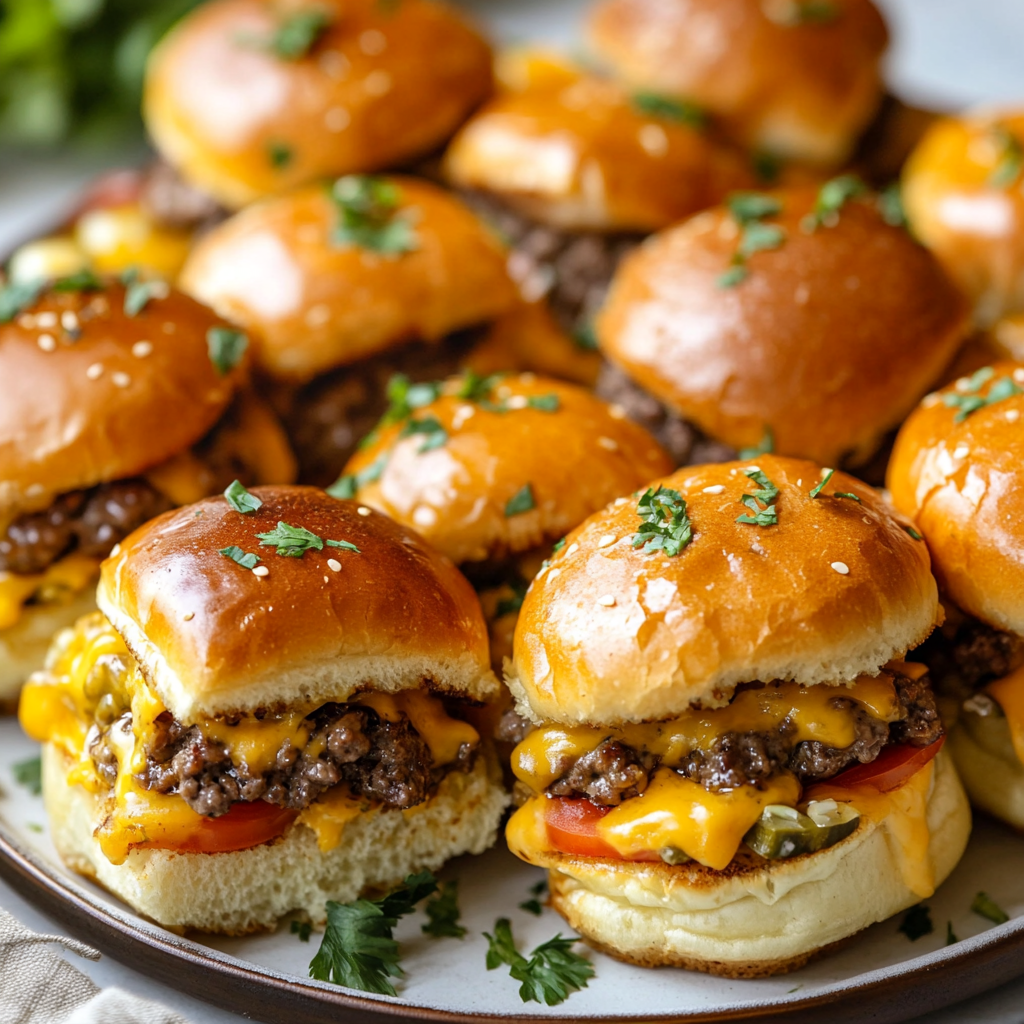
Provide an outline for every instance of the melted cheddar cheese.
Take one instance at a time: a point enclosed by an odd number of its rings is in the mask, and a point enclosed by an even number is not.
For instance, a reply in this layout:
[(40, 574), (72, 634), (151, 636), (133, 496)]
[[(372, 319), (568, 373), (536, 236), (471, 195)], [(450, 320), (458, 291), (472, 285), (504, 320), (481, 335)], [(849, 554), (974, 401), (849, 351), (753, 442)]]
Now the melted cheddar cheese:
[[(70, 759), (68, 782), (110, 797), (111, 809), (96, 834), (104, 854), (114, 863), (122, 863), (132, 849), (144, 845), (181, 846), (207, 821), (179, 797), (146, 790), (136, 778), (145, 768), (166, 708), (145, 679), (120, 636), (99, 612), (86, 616), (60, 637), (55, 655), (47, 671), (36, 673), (24, 687), (19, 712), (22, 727), (37, 741), (55, 743)], [(236, 722), (201, 716), (193, 722), (209, 740), (222, 746), (234, 764), (256, 774), (272, 770), (277, 753), (287, 742), (314, 757), (322, 753), (324, 742), (307, 719), (311, 707), (283, 713), (243, 717)], [(441, 700), (419, 690), (395, 694), (365, 693), (354, 699), (390, 721), (405, 715), (427, 743), (436, 767), (455, 762), (464, 743), (477, 744), (480, 735), (468, 723), (448, 717)], [(345, 823), (373, 808), (367, 801), (353, 801), (343, 786), (333, 788), (303, 812), (299, 819), (316, 833), (321, 849), (328, 850), (339, 843)], [(97, 720), (110, 724), (108, 741), (117, 762), (117, 775), (112, 794), (98, 773), (87, 749), (87, 733)]]
[(55, 604), (66, 603), (96, 582), (100, 560), (77, 554), (72, 554), (54, 563), (40, 574), (18, 574), (0, 571), (0, 629), (7, 629), (16, 625), (22, 616), (26, 604), (33, 599), (42, 604)]
[(999, 705), (1006, 718), (1017, 759), (1024, 763), (1024, 666), (1009, 675), (987, 686), (986, 691)]

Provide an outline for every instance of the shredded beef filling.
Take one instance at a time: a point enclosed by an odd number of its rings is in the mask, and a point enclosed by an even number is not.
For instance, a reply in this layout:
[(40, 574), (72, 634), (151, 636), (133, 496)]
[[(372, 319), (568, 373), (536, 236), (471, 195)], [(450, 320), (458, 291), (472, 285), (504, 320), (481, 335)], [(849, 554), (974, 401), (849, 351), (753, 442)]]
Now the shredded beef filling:
[[(695, 750), (674, 770), (711, 791), (729, 790), (747, 784), (760, 785), (784, 769), (793, 772), (805, 787), (825, 780), (854, 764), (874, 761), (888, 742), (925, 746), (940, 738), (943, 728), (927, 678), (918, 681), (898, 676), (895, 682), (902, 718), (891, 725), (873, 718), (849, 697), (835, 696), (832, 706), (850, 709), (856, 738), (852, 744), (843, 749), (831, 748), (818, 741), (793, 742), (796, 726), (787, 719), (771, 732), (727, 733), (717, 738), (709, 749)], [(547, 791), (555, 796), (584, 797), (601, 806), (614, 806), (643, 792), (659, 761), (654, 755), (634, 750), (611, 738), (576, 761)]]
[[(391, 723), (370, 708), (356, 704), (325, 704), (310, 717), (312, 729), (307, 749), (299, 750), (287, 740), (276, 753), (273, 768), (259, 773), (233, 763), (224, 747), (205, 738), (198, 727), (181, 725), (166, 711), (157, 720), (157, 732), (148, 751), (148, 764), (138, 778), (145, 789), (180, 795), (192, 809), (211, 818), (225, 814), (234, 803), (261, 800), (298, 811), (309, 806), (327, 789), (345, 782), (352, 793), (394, 808), (409, 808), (424, 801), (446, 771), (470, 769), (476, 747), (464, 743), (455, 762), (435, 770), (428, 745), (405, 716)], [(107, 732), (94, 728), (87, 747), (100, 776), (113, 785), (118, 768)], [(110, 728), (123, 727), (123, 718)], [(321, 750), (317, 756), (308, 751)]]

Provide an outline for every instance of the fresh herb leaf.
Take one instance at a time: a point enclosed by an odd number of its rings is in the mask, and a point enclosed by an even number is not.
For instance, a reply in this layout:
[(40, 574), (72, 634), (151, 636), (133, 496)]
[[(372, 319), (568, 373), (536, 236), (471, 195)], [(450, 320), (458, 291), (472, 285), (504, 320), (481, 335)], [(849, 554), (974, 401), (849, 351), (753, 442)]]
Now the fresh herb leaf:
[(743, 471), (745, 475), (759, 485), (759, 489), (754, 492), (753, 496), (763, 503), (767, 503), (772, 501), (778, 496), (779, 492), (777, 486), (759, 469), (753, 468), (749, 468)]
[(519, 904), (520, 909), (539, 917), (543, 911), (543, 906), (540, 901), (540, 897), (546, 894), (548, 889), (548, 884), (546, 879), (544, 879), (530, 887), (531, 898)]
[(834, 3), (829, 0), (790, 0), (781, 4), (765, 5), (766, 15), (773, 21), (786, 27), (829, 24), (837, 20), (841, 14), (841, 9)]
[(333, 20), (329, 12), (319, 7), (298, 11), (282, 18), (268, 44), (268, 48), (277, 56), (283, 60), (294, 61), (306, 56), (319, 40)]
[[(975, 393), (995, 373), (990, 366), (976, 372), (970, 379), (964, 391), (951, 392), (944, 395), (943, 401), (946, 406), (958, 410), (954, 418), (955, 422), (962, 422), (976, 411), (1011, 397), (1024, 393), (1011, 377), (1005, 375), (993, 381), (986, 396)], [(988, 377), (980, 376), (984, 371), (988, 371)]]
[(782, 204), (777, 198), (768, 194), (757, 192), (736, 192), (728, 196), (726, 203), (728, 209), (736, 223), (742, 227), (768, 217), (778, 215), (782, 209)]
[(499, 618), (505, 615), (518, 613), (521, 609), (527, 589), (527, 584), (521, 580), (507, 584), (512, 592), (511, 596), (500, 599), (496, 605), (495, 616)]
[(125, 282), (126, 286), (123, 304), (123, 310), (126, 316), (134, 318), (144, 309), (151, 299), (167, 296), (167, 285), (161, 280), (130, 280)]
[(786, 238), (785, 231), (779, 226), (760, 223), (755, 221), (744, 227), (741, 236), (738, 251), (739, 256), (744, 260), (755, 253), (761, 251), (770, 251), (781, 247)]
[(301, 942), (309, 942), (312, 931), (312, 927), (311, 923), (297, 920), (292, 920), (290, 926), (290, 933), (298, 935)]
[(770, 185), (778, 181), (783, 168), (783, 162), (777, 154), (766, 150), (758, 150), (751, 155), (751, 163), (755, 174), (761, 182)]
[(991, 133), (999, 151), (996, 165), (988, 179), (988, 184), (994, 188), (1008, 188), (1016, 182), (1024, 168), (1024, 146), (1019, 138), (1004, 126), (998, 125), (992, 128)]
[(516, 950), (509, 921), (506, 917), (495, 922), (494, 935), (485, 932), (489, 945), (486, 960), (487, 969), (491, 970), (507, 964), (510, 968), (510, 976), (521, 983), (520, 996), (523, 1002), (534, 1001), (552, 1006), (562, 1003), (572, 992), (585, 988), (595, 973), (592, 963), (570, 950), (577, 938), (563, 938), (560, 934), (535, 948), (528, 959)]
[(389, 425), (407, 419), (414, 411), (431, 403), (439, 397), (442, 391), (442, 385), (438, 382), (413, 382), (404, 374), (395, 374), (389, 379), (386, 389), (386, 395), (389, 405), (381, 420), (381, 425)]
[(748, 277), (750, 272), (747, 267), (741, 264), (738, 264), (731, 267), (717, 278), (716, 284), (719, 288), (726, 289), (730, 289), (737, 286), (744, 281)]
[(488, 400), (495, 386), (506, 375), (502, 373), (497, 373), (489, 375), (480, 375), (468, 368), (463, 371), (462, 379), (456, 392), (456, 397), (478, 403)]
[(951, 921), (947, 921), (947, 929), (945, 946), (950, 946), (960, 941), (953, 931)]
[(636, 511), (641, 520), (641, 525), (632, 540), (632, 548), (641, 548), (646, 554), (662, 550), (668, 558), (678, 556), (693, 538), (692, 525), (687, 514), (686, 503), (679, 492), (659, 485), (657, 490), (647, 489), (640, 499)]
[(555, 412), (559, 410), (560, 406), (560, 400), (557, 394), (553, 393), (529, 396), (527, 402), (529, 408), (547, 412)]
[(332, 485), (326, 489), (326, 494), (339, 499), (353, 499), (359, 489), (368, 484), (376, 482), (380, 479), (387, 465), (388, 459), (388, 453), (381, 453), (375, 460), (362, 470), (353, 474), (346, 474), (341, 477)]
[(274, 169), (281, 170), (289, 166), (294, 158), (294, 152), (291, 146), (282, 142), (272, 141), (267, 143), (266, 150), (268, 161)]
[(411, 912), (416, 903), (437, 891), (437, 881), (430, 872), (408, 876), (402, 888), (379, 900), (373, 901), (362, 899), (345, 904), (330, 901), (326, 904), (327, 924), (320, 949), (309, 965), (309, 977), (365, 991), (394, 996), (396, 992), (388, 978), (402, 976), (403, 972), (399, 964), (399, 947), (392, 933), (400, 917)]
[(733, 219), (741, 229), (739, 245), (732, 257), (730, 268), (718, 277), (717, 286), (724, 289), (735, 287), (744, 281), (749, 275), (747, 264), (749, 257), (757, 252), (777, 249), (784, 243), (786, 235), (782, 227), (762, 223), (763, 218), (776, 215), (781, 212), (782, 206), (778, 199), (770, 195), (757, 192), (738, 192), (730, 195), (725, 203)]
[(842, 208), (850, 201), (868, 193), (868, 188), (857, 175), (847, 174), (831, 179), (822, 185), (817, 195), (813, 211), (801, 220), (801, 229), (807, 233), (812, 233), (822, 226), (833, 227), (838, 221)]
[(776, 507), (772, 502), (776, 499), (779, 493), (777, 486), (759, 469), (751, 468), (744, 471), (745, 475), (760, 486), (753, 494), (744, 494), (740, 500), (751, 512), (737, 516), (736, 522), (740, 523), (765, 527), (776, 525), (778, 521)]
[(231, 507), (236, 511), (243, 514), (250, 514), (256, 512), (263, 504), (262, 500), (252, 494), (236, 478), (223, 493), (225, 498)]
[(42, 789), (41, 770), (41, 756), (37, 756), (12, 764), (12, 773), (16, 782), (27, 789), (32, 795), (37, 796), (41, 795)]
[(446, 937), (463, 938), (468, 930), (458, 923), (460, 916), (460, 910), (458, 904), (458, 883), (454, 880), (442, 884), (438, 894), (426, 902), (424, 909), (430, 922), (421, 926), (422, 932), (436, 938)]
[(997, 925), (1003, 924), (1010, 920), (1009, 915), (1000, 907), (984, 892), (978, 892), (971, 905), (971, 910), (975, 913)]
[(774, 453), (774, 435), (771, 427), (765, 427), (761, 440), (756, 447), (743, 449), (739, 453), (739, 459), (744, 460), (756, 458), (761, 455)]
[(325, 539), (324, 544), (328, 547), (350, 551), (354, 553), (361, 553), (361, 549), (351, 542), (334, 540), (330, 539)]
[(552, 545), (552, 553), (556, 553), (564, 547), (566, 543), (566, 538), (563, 537)]
[(244, 332), (231, 328), (220, 326), (208, 329), (207, 336), (208, 353), (211, 362), (220, 376), (224, 376), (238, 365), (247, 349), (249, 344), (249, 339)]
[(424, 436), (425, 440), (421, 443), (417, 450), (417, 454), (423, 454), (441, 447), (445, 444), (449, 436), (446, 430), (439, 420), (434, 415), (429, 415), (420, 419), (412, 418), (408, 420), (399, 435), (400, 439), (417, 435)]
[(639, 113), (685, 125), (699, 130), (705, 128), (708, 122), (707, 114), (696, 105), (688, 101), (676, 99), (649, 92), (638, 92), (632, 96), (633, 106)]
[(818, 484), (809, 492), (809, 497), (812, 499), (817, 498), (820, 493), (830, 480), (835, 473), (835, 469), (830, 469), (825, 470), (825, 474)]
[(409, 218), (400, 214), (398, 210), (402, 194), (398, 187), (386, 179), (367, 175), (347, 175), (336, 180), (329, 191), (339, 214), (339, 223), (333, 232), (332, 239), (335, 245), (342, 248), (356, 247), (388, 255), (397, 255), (416, 250), (419, 244), (416, 232)]
[(510, 517), (527, 512), (535, 508), (535, 501), (531, 485), (527, 483), (514, 494), (507, 502), (505, 508), (505, 517)]
[(930, 908), (922, 903), (912, 907), (906, 912), (898, 930), (907, 936), (910, 941), (915, 941), (933, 932), (934, 926), (930, 916)]
[(295, 527), (280, 520), (274, 530), (256, 535), (262, 545), (275, 548), (277, 554), (286, 557), (302, 557), (307, 550), (322, 550), (324, 546), (323, 539), (303, 527)]
[(859, 504), (862, 503), (862, 499), (857, 495), (851, 492), (834, 492), (833, 497), (842, 498), (852, 500)]
[(0, 323), (6, 323), (13, 320), (37, 300), (43, 288), (43, 282), (38, 280), (9, 282), (0, 286)]
[(882, 189), (877, 198), (877, 206), (884, 221), (890, 226), (903, 228), (907, 227), (908, 222), (903, 204), (900, 182), (896, 181)]
[(599, 347), (595, 328), (592, 322), (587, 322), (576, 326), (572, 333), (572, 338), (577, 347), (585, 351), (597, 351)]
[(246, 552), (236, 545), (232, 545), (223, 549), (219, 549), (219, 553), (227, 557), (244, 568), (251, 570), (261, 561), (260, 557), (255, 554)]
[(908, 525), (903, 525), (903, 528), (912, 539), (916, 541), (921, 541), (923, 538), (921, 534), (912, 526)]
[(57, 279), (53, 284), (53, 290), (59, 292), (94, 291), (102, 290), (104, 286), (103, 281), (91, 270), (87, 269)]

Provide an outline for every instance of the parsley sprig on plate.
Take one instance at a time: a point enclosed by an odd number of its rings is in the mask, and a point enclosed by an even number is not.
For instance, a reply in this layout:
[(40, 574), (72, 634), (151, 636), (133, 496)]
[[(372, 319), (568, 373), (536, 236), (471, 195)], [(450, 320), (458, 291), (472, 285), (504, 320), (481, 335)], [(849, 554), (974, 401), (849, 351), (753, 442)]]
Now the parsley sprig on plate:
[(520, 996), (523, 1002), (536, 1001), (552, 1006), (565, 1001), (571, 993), (587, 987), (588, 982), (596, 973), (588, 960), (572, 951), (572, 946), (579, 940), (574, 937), (563, 938), (560, 934), (535, 948), (528, 959), (516, 949), (510, 922), (506, 917), (495, 922), (494, 934), (484, 933), (489, 945), (486, 960), (487, 969), (492, 970), (508, 964), (512, 979), (520, 982)]
[(462, 939), (468, 930), (458, 922), (461, 916), (458, 900), (458, 883), (456, 879), (441, 884), (439, 892), (426, 903), (424, 909), (429, 921), (421, 926), (421, 931), (435, 938), (451, 937)]
[(642, 548), (645, 553), (662, 551), (669, 557), (676, 557), (692, 540), (692, 526), (687, 513), (686, 502), (678, 491), (660, 486), (656, 490), (648, 489), (639, 500), (636, 511), (642, 522), (633, 538), (632, 548)]

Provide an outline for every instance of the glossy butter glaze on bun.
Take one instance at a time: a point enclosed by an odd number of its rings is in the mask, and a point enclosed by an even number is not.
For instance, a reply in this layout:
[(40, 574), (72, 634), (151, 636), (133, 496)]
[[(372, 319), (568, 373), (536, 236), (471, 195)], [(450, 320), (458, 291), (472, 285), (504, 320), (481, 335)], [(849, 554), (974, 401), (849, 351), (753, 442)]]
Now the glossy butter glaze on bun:
[[(314, 488), (264, 486), (251, 492), (263, 503), (256, 511), (242, 515), (221, 496), (167, 513), (131, 535), (103, 565), (97, 604), (124, 639), (163, 704), (178, 717), (245, 712), (268, 706), (317, 704), (352, 699), (366, 687), (389, 693), (422, 687), (475, 700), (489, 700), (498, 689), (488, 664), (487, 631), (475, 592), (454, 566), (412, 532), (374, 511), (361, 512), (355, 503), (337, 500)], [(290, 528), (308, 532), (321, 542), (298, 557), (282, 556), (277, 548), (261, 543), (259, 535)], [(234, 548), (260, 557), (253, 571), (222, 552)], [(355, 545), (357, 552), (330, 542)]]
[[(801, 188), (734, 198), (730, 206), (715, 208), (652, 237), (622, 262), (596, 325), (599, 342), (608, 359), (654, 397), (716, 439), (738, 450), (757, 446), (770, 430), (776, 453), (818, 459), (828, 465), (865, 460), (930, 387), (952, 359), (968, 328), (966, 304), (933, 256), (901, 228), (888, 224), (870, 194), (859, 194), (849, 181), (838, 179), (821, 189)], [(747, 218), (761, 234), (747, 257), (741, 249), (754, 234)], [(821, 218), (814, 215), (826, 202), (832, 209)]]
[[(574, 531), (533, 583), (523, 603), (515, 638), (515, 658), (508, 681), (525, 716), (570, 725), (639, 722), (679, 715), (691, 706), (718, 707), (729, 703), (736, 685), (752, 680), (791, 680), (804, 685), (850, 682), (865, 673), (871, 675), (924, 640), (942, 618), (926, 545), (913, 539), (873, 489), (842, 473), (835, 473), (817, 497), (809, 496), (826, 472), (816, 463), (764, 455), (759, 460), (686, 468), (660, 482), (684, 499), (693, 539), (675, 558), (635, 548), (633, 543), (641, 524), (636, 497), (621, 499)], [(748, 475), (756, 465), (777, 489), (775, 526), (762, 527), (736, 521), (749, 512), (741, 499), (761, 486)]]
[(491, 55), (488, 44), (453, 8), (433, 0), (405, 0), (391, 5), (372, 0), (324, 0), (315, 4), (276, 3), (271, 0), (214, 0), (188, 15), (155, 50), (149, 62), (144, 101), (145, 123), (159, 151), (185, 178), (231, 208), (324, 177), (396, 166), (441, 145), (492, 88)]
[(601, 0), (590, 14), (589, 35), (593, 51), (627, 86), (689, 101), (715, 114), (731, 134), (748, 147), (829, 166), (843, 162), (882, 100), (881, 59), (889, 41), (885, 24), (872, 0), (842, 0), (813, 6), (794, 0)]

